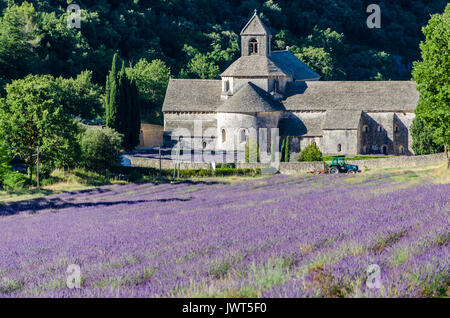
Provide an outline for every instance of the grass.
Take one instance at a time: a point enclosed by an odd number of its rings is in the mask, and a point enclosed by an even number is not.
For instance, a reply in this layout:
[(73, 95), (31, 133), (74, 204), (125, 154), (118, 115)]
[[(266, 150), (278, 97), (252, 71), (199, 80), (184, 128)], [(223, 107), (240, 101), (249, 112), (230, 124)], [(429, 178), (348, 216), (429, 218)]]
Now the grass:
[[(103, 185), (118, 183), (127, 183), (129, 182), (105, 176), (94, 172), (87, 171), (80, 169), (76, 169), (69, 173), (59, 170), (55, 170), (50, 176), (49, 180), (53, 181), (51, 184), (42, 186), (40, 190), (36, 188), (31, 188), (13, 192), (9, 192), (0, 190), (0, 202), (12, 202), (25, 200), (29, 200), (54, 194), (91, 189)], [(450, 183), (450, 170), (446, 168), (446, 164), (428, 164), (414, 167), (402, 168), (384, 168), (365, 170), (364, 173), (358, 174), (349, 178), (348, 182), (353, 183), (375, 175), (392, 174), (391, 178), (397, 182), (401, 182), (405, 181), (419, 183), (425, 179), (434, 183), (443, 184)], [(188, 180), (200, 181), (216, 181), (233, 183), (258, 178), (264, 179), (272, 176), (269, 175), (259, 175), (255, 176), (232, 176), (198, 177), (188, 178)], [(139, 183), (155, 182), (155, 177), (143, 176)]]
[(73, 171), (69, 172), (57, 169), (52, 172), (49, 177), (42, 180), (42, 185), (40, 189), (34, 187), (26, 188), (12, 192), (4, 191), (0, 191), (0, 202), (13, 202), (34, 199), (54, 194), (84, 190), (104, 185), (125, 182), (93, 172), (87, 171), (81, 169), (74, 169)]

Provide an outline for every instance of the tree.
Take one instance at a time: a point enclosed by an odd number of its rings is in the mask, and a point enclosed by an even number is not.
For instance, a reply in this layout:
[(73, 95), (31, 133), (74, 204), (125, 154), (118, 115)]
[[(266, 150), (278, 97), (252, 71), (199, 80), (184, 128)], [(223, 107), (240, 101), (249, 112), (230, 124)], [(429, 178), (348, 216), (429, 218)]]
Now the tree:
[(121, 160), (120, 152), (122, 141), (122, 136), (113, 129), (107, 128), (102, 129), (97, 127), (91, 127), (93, 128), (88, 128), (82, 133), (81, 144), (82, 162), (84, 167), (97, 171), (103, 171), (111, 169), (118, 165)]
[(59, 87), (61, 94), (61, 100), (64, 107), (70, 115), (78, 116), (84, 119), (94, 119), (98, 117), (103, 113), (102, 92), (101, 87), (92, 82), (92, 71), (84, 71), (76, 77), (67, 79), (60, 77), (56, 79), (56, 82)]
[(301, 49), (295, 56), (309, 66), (313, 70), (317, 73), (321, 75), (324, 80), (328, 80), (333, 79), (333, 75), (335, 71), (334, 64), (332, 56), (328, 53), (322, 48), (317, 48), (310, 46)]
[(306, 161), (322, 161), (322, 154), (319, 149), (315, 143), (311, 143), (311, 144), (301, 151), (297, 160), (297, 161), (301, 162)]
[(0, 136), (3, 136), (7, 144), (12, 148), (14, 153), (18, 155), (29, 165), (35, 164), (37, 147), (39, 147), (41, 161), (63, 167), (75, 164), (76, 154), (80, 152), (76, 147), (76, 138), (78, 131), (78, 126), (60, 103), (60, 92), (52, 76), (46, 75), (42, 76), (30, 75), (23, 79), (14, 81), (6, 86), (7, 97), (0, 102)]
[(284, 158), (284, 162), (289, 162), (290, 160), (290, 145), (289, 136), (286, 137), (285, 147)]
[(107, 78), (106, 83), (105, 113), (107, 127), (111, 128), (123, 135), (123, 145), (126, 150), (131, 150), (139, 144), (140, 127), (141, 123), (140, 118), (140, 99), (135, 79), (131, 79), (127, 77), (124, 60), (122, 61), (121, 70), (117, 72), (118, 62), (119, 58), (117, 54), (113, 58), (112, 68)]
[(38, 28), (41, 23), (41, 17), (32, 4), (24, 2), (19, 6), (15, 4), (5, 9), (1, 18), (0, 16), (0, 70), (8, 79), (21, 77), (36, 69), (38, 60), (37, 49), (43, 36)]
[(216, 63), (213, 53), (205, 54), (201, 53), (196, 49), (192, 47), (185, 45), (184, 50), (187, 54), (190, 59), (188, 63), (186, 68), (180, 73), (181, 77), (191, 77), (191, 76), (202, 79), (215, 79), (219, 77), (220, 73), (219, 67)]
[(119, 108), (118, 93), (118, 69), (119, 57), (116, 52), (113, 57), (111, 69), (109, 73), (106, 78), (105, 91), (105, 121), (107, 127), (114, 128), (119, 126), (119, 119), (118, 112)]
[(158, 59), (149, 62), (142, 58), (137, 64), (126, 69), (127, 76), (135, 81), (138, 89), (142, 104), (142, 114), (147, 121), (151, 123), (162, 124), (163, 121), (162, 116), (162, 107), (171, 72), (164, 62)]
[(416, 116), (411, 127), (412, 142), (411, 146), (413, 150), (415, 155), (422, 155), (438, 153), (443, 151), (444, 149), (443, 145), (438, 145), (433, 141), (432, 132), (424, 123), (421, 118)]
[(414, 63), (413, 78), (417, 84), (417, 88), (420, 94), (418, 105), (416, 109), (416, 114), (425, 124), (431, 131), (434, 142), (439, 145), (444, 145), (445, 152), (447, 157), (447, 167), (450, 168), (449, 148), (450, 142), (450, 58), (449, 50), (450, 46), (450, 4), (448, 4), (443, 14), (436, 14), (432, 16), (427, 26), (422, 29), (425, 36), (425, 41), (420, 44), (422, 60)]
[(8, 173), (11, 171), (11, 167), (9, 164), (11, 158), (7, 148), (2, 140), (0, 140), (0, 185), (2, 185), (3, 181)]

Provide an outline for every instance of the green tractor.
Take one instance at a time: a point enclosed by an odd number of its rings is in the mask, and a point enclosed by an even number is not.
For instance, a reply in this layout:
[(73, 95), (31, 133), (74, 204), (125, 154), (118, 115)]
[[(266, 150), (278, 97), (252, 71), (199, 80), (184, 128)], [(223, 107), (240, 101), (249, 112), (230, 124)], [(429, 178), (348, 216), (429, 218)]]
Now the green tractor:
[(332, 162), (328, 169), (328, 173), (331, 174), (343, 173), (352, 174), (359, 172), (359, 166), (355, 165), (346, 164), (345, 160), (345, 156), (333, 156), (332, 158)]

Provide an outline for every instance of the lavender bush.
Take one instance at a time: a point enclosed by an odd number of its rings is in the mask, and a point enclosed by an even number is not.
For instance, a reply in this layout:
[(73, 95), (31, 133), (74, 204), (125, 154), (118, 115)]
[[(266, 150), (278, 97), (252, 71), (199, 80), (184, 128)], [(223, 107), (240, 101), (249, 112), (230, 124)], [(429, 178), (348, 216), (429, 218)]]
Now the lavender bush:
[[(339, 176), (299, 177), (276, 176), (235, 183), (205, 182), (190, 182), (171, 184), (111, 185), (92, 190), (61, 194), (41, 199), (0, 205), (0, 296), (5, 297), (339, 297), (437, 297), (449, 295), (450, 250), (449, 239), (450, 184), (419, 184), (385, 176), (367, 178)], [(81, 270), (81, 288), (69, 289), (66, 284), (67, 276), (66, 270), (69, 264), (78, 264)], [(367, 266), (376, 263), (380, 268), (380, 288), (369, 288)]]

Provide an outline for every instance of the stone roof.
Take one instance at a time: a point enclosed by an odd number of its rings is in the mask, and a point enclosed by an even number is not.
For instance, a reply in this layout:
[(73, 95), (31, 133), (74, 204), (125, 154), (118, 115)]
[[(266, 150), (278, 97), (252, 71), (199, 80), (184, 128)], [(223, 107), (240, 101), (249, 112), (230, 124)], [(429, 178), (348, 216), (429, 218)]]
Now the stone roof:
[(292, 83), (288, 89), (286, 99), (282, 102), (287, 110), (324, 111), (336, 109), (345, 110), (355, 110), (376, 112), (401, 111), (414, 111), (418, 102), (419, 95), (415, 82), (405, 81), (310, 81), (306, 82)]
[(282, 77), (292, 76), (296, 80), (313, 80), (321, 78), (318, 74), (313, 71), (305, 64), (289, 51), (275, 51), (271, 53), (270, 57), (256, 55), (242, 56), (228, 67), (221, 75), (223, 77), (244, 77), (255, 76), (259, 77), (276, 76), (284, 76)]
[(249, 56), (242, 56), (237, 60), (230, 65), (221, 75), (223, 77), (245, 77), (256, 76), (260, 77), (275, 76), (289, 76), (289, 74), (285, 72), (279, 67), (269, 58), (265, 56), (255, 55), (251, 55)]
[(267, 92), (250, 82), (249, 82), (241, 88), (229, 99), (225, 101), (225, 103), (216, 109), (217, 112), (232, 113), (244, 113), (267, 112), (279, 111), (284, 110), (282, 104), (278, 102), (273, 101), (271, 97)]
[(301, 115), (292, 113), (286, 113), (280, 120), (279, 126), (280, 130), (280, 136), (298, 136), (311, 137), (322, 136), (323, 132), (322, 127), (323, 127), (324, 115), (310, 114), (306, 113)]
[(335, 109), (329, 110), (326, 113), (325, 119), (323, 127), (324, 130), (337, 130), (358, 129), (359, 125), (361, 119), (362, 111), (354, 110), (340, 110)]
[(222, 103), (221, 96), (222, 84), (220, 80), (207, 80), (185, 79), (171, 79), (168, 85), (162, 110), (165, 112), (173, 111), (178, 112), (188, 112), (192, 111), (199, 112), (210, 112), (215, 110)]
[(270, 35), (270, 31), (261, 20), (258, 15), (256, 10), (255, 9), (255, 13), (242, 30), (240, 34), (243, 35)]
[(275, 51), (271, 52), (270, 58), (274, 63), (277, 66), (285, 73), (293, 76), (294, 80), (318, 80), (320, 77), (320, 75), (313, 71), (293, 54), (287, 50), (282, 51)]

